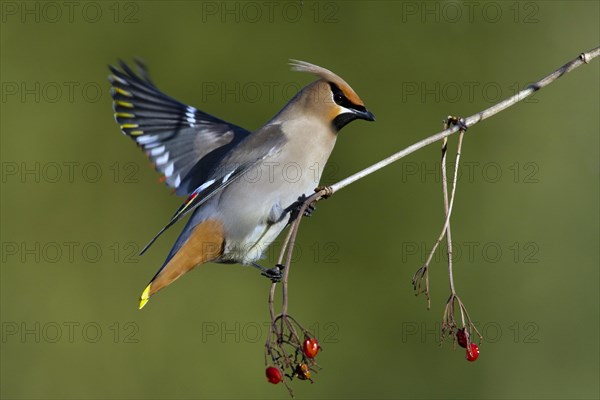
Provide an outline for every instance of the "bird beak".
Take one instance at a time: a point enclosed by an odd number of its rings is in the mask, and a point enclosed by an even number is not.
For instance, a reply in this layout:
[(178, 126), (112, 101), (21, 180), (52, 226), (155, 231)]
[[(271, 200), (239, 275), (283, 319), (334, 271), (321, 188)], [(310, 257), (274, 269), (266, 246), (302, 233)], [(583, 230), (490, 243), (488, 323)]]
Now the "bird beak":
[(364, 111), (356, 110), (354, 110), (354, 112), (357, 118), (369, 121), (375, 121), (375, 117), (374, 114), (369, 111), (365, 109)]

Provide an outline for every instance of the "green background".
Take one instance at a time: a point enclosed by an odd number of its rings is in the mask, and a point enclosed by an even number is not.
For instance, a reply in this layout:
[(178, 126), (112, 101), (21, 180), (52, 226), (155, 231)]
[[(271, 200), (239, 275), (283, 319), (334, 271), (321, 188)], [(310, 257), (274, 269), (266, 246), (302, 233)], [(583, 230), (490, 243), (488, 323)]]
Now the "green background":
[[(599, 43), (599, 2), (294, 2), (74, 2), (72, 10), (62, 2), (2, 2), (2, 6), (1, 49), (2, 264), (1, 269), (1, 398), (153, 399), (182, 398), (286, 398), (286, 389), (268, 384), (264, 377), (263, 344), (266, 337), (268, 281), (251, 268), (210, 264), (195, 270), (155, 297), (142, 312), (135, 307), (140, 292), (162, 262), (183, 224), (177, 224), (141, 258), (134, 253), (164, 224), (181, 201), (161, 184), (141, 151), (119, 131), (113, 120), (106, 65), (138, 56), (146, 60), (157, 86), (173, 97), (249, 129), (256, 129), (278, 111), (297, 89), (314, 78), (288, 70), (288, 58), (306, 60), (332, 69), (350, 83), (377, 117), (377, 123), (355, 122), (342, 131), (323, 183), (334, 182), (441, 129), (441, 119), (449, 114), (470, 115), (491, 105)], [(415, 297), (409, 281), (440, 231), (443, 218), (438, 166), (439, 144), (432, 145), (322, 201), (313, 217), (303, 222), (299, 237), (300, 254), (290, 272), (290, 313), (319, 335), (323, 348), (317, 360), (323, 368), (313, 383), (293, 381), (298, 398), (599, 398), (599, 62), (595, 59), (525, 101), (472, 128), (466, 135), (452, 227), (457, 253), (455, 279), (459, 294), (486, 337), (479, 360), (471, 364), (448, 343), (439, 348), (439, 324), (449, 291), (445, 264), (440, 256), (431, 271), (432, 307), (427, 311), (424, 297)]]

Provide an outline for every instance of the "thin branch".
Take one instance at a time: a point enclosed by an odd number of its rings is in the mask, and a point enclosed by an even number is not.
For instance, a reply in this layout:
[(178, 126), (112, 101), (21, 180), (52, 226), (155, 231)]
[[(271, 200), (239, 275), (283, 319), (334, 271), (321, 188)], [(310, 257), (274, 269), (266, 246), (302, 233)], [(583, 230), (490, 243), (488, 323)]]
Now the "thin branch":
[[(454, 293), (454, 287), (452, 275), (452, 256), (451, 241), (452, 237), (451, 232), (448, 193), (447, 170), (447, 150), (448, 138), (443, 138), (441, 168), (442, 176), (442, 186), (445, 218), (449, 221), (446, 230), (447, 254), (448, 260), (449, 276), (451, 292)], [(444, 124), (444, 130), (449, 127), (448, 123), (449, 119)], [(458, 165), (455, 163), (455, 171), (458, 171)], [(428, 310), (430, 307), (428, 299)], [(442, 235), (445, 233), (442, 230)]]
[(448, 247), (448, 261), (450, 285), (452, 293), (454, 294), (454, 285), (452, 271), (452, 261), (451, 259), (452, 253), (450, 229), (450, 219), (455, 199), (458, 168), (463, 137), (464, 137), (464, 130), (461, 130), (456, 158), (453, 178), (452, 189), (450, 196), (450, 200), (448, 203), (448, 194), (446, 168), (446, 137), (444, 141), (442, 159), (442, 183), (444, 199), (445, 219), (444, 224), (440, 233), (432, 248), (429, 252), (428, 256), (423, 266), (419, 268), (413, 276), (412, 281), (413, 287), (416, 291), (416, 295), (421, 294), (422, 279), (425, 279), (425, 294), (427, 298), (428, 306), (430, 310), (430, 303), (428, 271), (431, 262), (437, 249), (444, 238), (447, 237)]
[[(531, 84), (516, 94), (487, 109), (469, 117), (464, 120), (466, 127), (470, 127), (486, 119), (523, 100), (542, 88), (548, 85), (567, 73), (580, 66), (588, 63), (593, 59), (600, 55), (600, 46), (585, 53), (581, 53), (577, 58), (567, 63), (547, 76), (536, 82)], [(342, 180), (330, 186), (332, 194), (356, 181), (361, 179), (414, 152), (426, 146), (458, 132), (461, 129), (456, 125), (420, 141)]]
[[(446, 233), (447, 245), (448, 267), (450, 286), (452, 294), (455, 294), (453, 274), (451, 234), (450, 227), (450, 219), (455, 198), (459, 164), (462, 147), (462, 144), (464, 136), (464, 131), (461, 130), (458, 141), (457, 151), (452, 184), (451, 198), (449, 204), (446, 197)], [(447, 186), (445, 192), (447, 196)], [(443, 182), (447, 185), (446, 181)]]
[[(454, 293), (454, 285), (452, 273), (452, 248), (451, 237), (450, 218), (456, 190), (457, 175), (463, 136), (465, 130), (461, 130), (454, 171), (453, 187), (450, 203), (449, 200), (447, 178), (447, 151), (448, 137), (443, 138), (441, 157), (442, 186), (445, 221), (441, 232), (429, 253), (426, 262), (413, 274), (412, 283), (416, 295), (424, 293), (427, 300), (427, 308), (430, 309), (431, 301), (429, 287), (429, 266), (438, 247), (444, 237), (446, 237), (447, 245), (447, 252), (449, 272), (450, 286), (452, 293)], [(462, 123), (461, 119), (450, 116), (445, 120), (443, 126), (447, 130), (451, 123)], [(424, 283), (424, 291), (422, 288)]]

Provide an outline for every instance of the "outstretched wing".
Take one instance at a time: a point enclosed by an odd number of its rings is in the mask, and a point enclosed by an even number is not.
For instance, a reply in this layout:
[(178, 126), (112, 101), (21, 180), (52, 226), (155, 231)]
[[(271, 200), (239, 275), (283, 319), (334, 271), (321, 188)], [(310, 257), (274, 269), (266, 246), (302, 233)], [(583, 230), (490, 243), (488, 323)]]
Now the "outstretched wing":
[(136, 60), (137, 73), (121, 60), (119, 69), (109, 65), (111, 73), (109, 80), (113, 86), (111, 92), (116, 120), (124, 134), (132, 138), (143, 149), (154, 164), (157, 171), (163, 174), (166, 184), (175, 189), (178, 195), (190, 195), (205, 183), (213, 173), (214, 166), (233, 148), (251, 133), (247, 130), (219, 119), (190, 106), (184, 104), (162, 93), (151, 81), (145, 67), (140, 61)]

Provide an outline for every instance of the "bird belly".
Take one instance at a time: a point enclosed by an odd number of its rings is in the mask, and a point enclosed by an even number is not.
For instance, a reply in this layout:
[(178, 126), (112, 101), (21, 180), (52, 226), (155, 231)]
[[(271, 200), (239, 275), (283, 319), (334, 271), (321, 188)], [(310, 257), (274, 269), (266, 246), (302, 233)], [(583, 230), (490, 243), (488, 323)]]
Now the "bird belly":
[(220, 200), (227, 202), (242, 198), (256, 199), (252, 202), (237, 202), (237, 208), (228, 206), (222, 208), (230, 211), (220, 217), (224, 222), (226, 237), (222, 260), (229, 262), (235, 262), (243, 264), (250, 264), (261, 259), (268, 248), (286, 226), (289, 221), (291, 208), (298, 199), (304, 192), (303, 186), (290, 188), (282, 193), (275, 189), (271, 190), (271, 185), (262, 185), (261, 191), (251, 184), (246, 185), (242, 184), (230, 193), (223, 193), (229, 198)]
[(263, 258), (265, 253), (268, 248), (279, 235), (285, 227), (287, 223), (287, 219), (273, 224), (259, 224), (247, 235), (239, 240), (231, 240), (226, 242), (223, 256), (223, 260), (235, 262), (248, 265), (253, 263)]
[(266, 177), (264, 182), (241, 182), (225, 191), (220, 198), (220, 210), (229, 210), (220, 217), (224, 224), (226, 234), (223, 261), (249, 264), (262, 258), (269, 245), (273, 242), (289, 222), (290, 214), (301, 196), (311, 194), (318, 183), (312, 176), (297, 181), (293, 180), (270, 180)]

